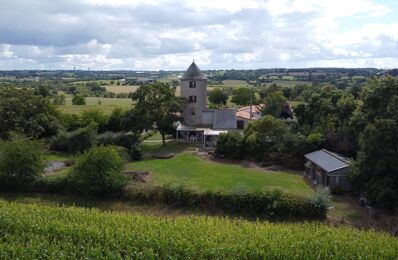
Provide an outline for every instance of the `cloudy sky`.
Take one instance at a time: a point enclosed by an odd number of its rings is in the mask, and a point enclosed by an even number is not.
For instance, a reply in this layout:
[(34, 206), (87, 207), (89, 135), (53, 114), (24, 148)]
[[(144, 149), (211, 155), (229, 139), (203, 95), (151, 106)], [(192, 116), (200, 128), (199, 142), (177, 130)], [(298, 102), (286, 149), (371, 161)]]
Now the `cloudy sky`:
[(202, 69), (241, 69), (285, 67), (291, 68), (306, 67), (368, 67), (389, 68), (398, 67), (398, 0), (243, 0), (239, 1), (227, 0), (81, 0), (0, 0), (0, 70), (11, 69), (82, 69), (108, 70), (115, 69), (140, 70), (176, 70), (185, 69), (194, 58)]

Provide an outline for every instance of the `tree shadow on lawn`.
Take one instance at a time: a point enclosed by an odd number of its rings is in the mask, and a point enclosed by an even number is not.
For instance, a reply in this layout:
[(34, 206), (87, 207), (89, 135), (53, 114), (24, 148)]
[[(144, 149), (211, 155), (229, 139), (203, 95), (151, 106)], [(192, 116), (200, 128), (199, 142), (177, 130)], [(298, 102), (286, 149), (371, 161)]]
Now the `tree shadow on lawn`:
[(143, 155), (144, 159), (146, 159), (151, 158), (152, 154), (159, 153), (172, 153), (177, 154), (187, 152), (193, 152), (197, 150), (197, 147), (190, 144), (175, 142), (177, 141), (171, 141), (166, 143), (166, 146), (161, 143), (143, 143), (141, 144), (144, 156)]

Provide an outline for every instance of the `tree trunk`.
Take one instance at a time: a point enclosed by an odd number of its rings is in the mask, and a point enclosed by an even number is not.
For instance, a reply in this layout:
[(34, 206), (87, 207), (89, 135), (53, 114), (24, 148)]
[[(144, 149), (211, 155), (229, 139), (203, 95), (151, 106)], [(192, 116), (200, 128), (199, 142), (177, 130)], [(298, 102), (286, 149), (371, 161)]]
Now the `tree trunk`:
[(161, 132), (163, 145), (164, 147), (166, 144), (165, 137), (165, 133), (163, 132)]

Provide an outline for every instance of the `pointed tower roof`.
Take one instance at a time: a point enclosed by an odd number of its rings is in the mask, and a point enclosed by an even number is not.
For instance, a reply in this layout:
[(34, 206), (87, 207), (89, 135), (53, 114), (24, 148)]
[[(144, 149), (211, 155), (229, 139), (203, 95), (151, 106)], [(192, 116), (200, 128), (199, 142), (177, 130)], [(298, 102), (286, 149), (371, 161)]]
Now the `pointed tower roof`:
[(184, 74), (182, 78), (180, 79), (185, 80), (203, 80), (208, 78), (203, 74), (199, 68), (195, 63), (194, 60), (192, 63)]

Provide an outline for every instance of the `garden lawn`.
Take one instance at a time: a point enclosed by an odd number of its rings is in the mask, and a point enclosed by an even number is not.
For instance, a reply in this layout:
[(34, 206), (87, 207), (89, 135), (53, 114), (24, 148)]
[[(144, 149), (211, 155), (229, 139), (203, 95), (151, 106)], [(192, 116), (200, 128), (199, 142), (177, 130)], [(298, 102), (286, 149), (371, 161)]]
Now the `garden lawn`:
[(126, 170), (137, 171), (148, 171), (152, 173), (152, 183), (160, 185), (166, 184), (177, 185), (183, 185), (200, 191), (204, 191), (208, 190), (213, 191), (235, 192), (246, 191), (258, 191), (272, 189), (278, 189), (290, 192), (305, 194), (311, 194), (313, 191), (303, 180), (302, 176), (295, 174), (284, 172), (268, 172), (258, 169), (247, 168), (234, 164), (227, 164), (215, 162), (203, 159), (195, 155), (184, 153), (186, 154), (177, 154), (173, 159), (146, 159), (142, 161), (130, 163), (126, 165)]

